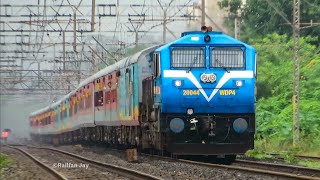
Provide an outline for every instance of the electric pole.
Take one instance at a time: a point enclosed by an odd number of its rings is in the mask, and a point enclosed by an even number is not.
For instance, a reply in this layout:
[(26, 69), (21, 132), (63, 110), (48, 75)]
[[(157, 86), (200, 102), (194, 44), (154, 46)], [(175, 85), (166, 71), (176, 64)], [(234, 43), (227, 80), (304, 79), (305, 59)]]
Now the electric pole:
[(205, 19), (206, 15), (205, 10), (205, 0), (202, 0), (201, 3), (201, 11), (202, 9), (201, 13), (202, 11), (201, 18), (201, 26), (205, 26)]
[(74, 13), (73, 18), (74, 16), (73, 23), (73, 29), (74, 27), (73, 38), (74, 38), (73, 41), (73, 48), (74, 52), (77, 52), (76, 48), (77, 46), (77, 41), (76, 43), (77, 38), (76, 29), (77, 25), (76, 16), (76, 10), (74, 10)]
[(235, 39), (240, 39), (240, 33), (241, 23), (240, 25), (241, 21), (241, 9), (238, 9), (237, 12), (236, 16), (234, 22), (235, 20), (234, 24), (235, 23), (234, 30), (235, 32), (234, 31), (235, 35)]
[(293, 100), (293, 145), (294, 147), (298, 146), (299, 142), (300, 130), (299, 131), (300, 126), (299, 111), (299, 99), (300, 79), (300, 68), (299, 55), (299, 51), (300, 45), (299, 47), (300, 29), (300, 0), (294, 0), (293, 7), (293, 30), (294, 48), (293, 46), (294, 54), (294, 63), (293, 67), (294, 72), (293, 83), (294, 84), (292, 102)]
[(91, 23), (91, 32), (94, 32), (95, 30), (95, 5), (96, 7), (95, 3), (96, 5), (95, 0), (92, 0), (92, 8)]
[(66, 44), (65, 39), (65, 31), (62, 32), (63, 38), (63, 71), (67, 70), (65, 69), (66, 55), (65, 57), (66, 53), (66, 49), (65, 44)]

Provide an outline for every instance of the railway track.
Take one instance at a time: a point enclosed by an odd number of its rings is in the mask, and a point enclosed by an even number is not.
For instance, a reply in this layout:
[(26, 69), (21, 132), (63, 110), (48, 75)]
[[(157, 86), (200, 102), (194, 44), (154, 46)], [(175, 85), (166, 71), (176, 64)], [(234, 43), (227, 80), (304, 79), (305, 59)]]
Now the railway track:
[(143, 155), (150, 156), (157, 158), (158, 158), (169, 161), (177, 161), (185, 163), (207, 167), (214, 168), (222, 168), (228, 170), (236, 170), (244, 172), (248, 172), (252, 173), (269, 175), (271, 176), (283, 178), (293, 179), (316, 180), (320, 180), (320, 169), (311, 168), (300, 166), (289, 165), (260, 162), (256, 161), (240, 160), (237, 159), (232, 165), (226, 165), (210, 163), (196, 161), (192, 160), (178, 159), (174, 159), (167, 157), (165, 157), (154, 155), (143, 154)]
[[(180, 162), (190, 163), (191, 164), (198, 165), (215, 168), (221, 168), (229, 170), (237, 170), (245, 172), (255, 173), (268, 175), (277, 177), (293, 179), (317, 180), (320, 180), (320, 176), (310, 175), (301, 175), (295, 171), (299, 170), (299, 172), (303, 172), (307, 170), (308, 169), (308, 171), (313, 171), (317, 169), (309, 170), (309, 168), (301, 167), (297, 166), (287, 167), (277, 164), (273, 164), (269, 163), (268, 165), (264, 165), (264, 163), (260, 162), (257, 163), (253, 161), (241, 161), (241, 164), (239, 160), (238, 159), (234, 165), (225, 165), (208, 163), (192, 161), (190, 160), (179, 159)], [(288, 172), (288, 168), (290, 172), (291, 170), (291, 173), (284, 171), (285, 168)], [(319, 170), (318, 169), (317, 174), (319, 174)]]
[(292, 165), (278, 164), (263, 162), (254, 161), (244, 160), (236, 160), (234, 164), (235, 165), (242, 167), (252, 167), (256, 168), (257, 167), (260, 169), (264, 170), (281, 171), (281, 172), (291, 174), (298, 175), (300, 179), (311, 179), (311, 177), (315, 178), (316, 179), (320, 179), (320, 169), (312, 168), (305, 167)]
[(141, 172), (114, 165), (101, 162), (93, 160), (68, 152), (52, 148), (40, 147), (30, 146), (26, 146), (27, 148), (31, 148), (49, 151), (56, 153), (62, 154), (73, 158), (78, 160), (84, 162), (88, 163), (96, 167), (100, 167), (107, 170), (109, 172), (125, 177), (132, 179), (139, 180), (158, 180), (162, 179), (142, 172)]
[[(320, 161), (320, 157), (318, 156), (310, 156), (300, 155), (296, 155), (293, 157), (300, 159), (305, 159), (317, 161)], [(285, 158), (281, 157), (281, 156), (280, 154), (272, 153), (270, 153), (270, 155), (276, 157), (278, 159), (284, 160), (283, 159)]]
[(52, 168), (48, 166), (36, 158), (32, 155), (20, 148), (7, 145), (6, 147), (11, 148), (9, 149), (13, 149), (20, 152), (22, 154), (30, 159), (34, 162), (40, 167), (50, 174), (54, 177), (60, 180), (67, 180), (67, 178), (63, 175)]
[[(237, 160), (234, 164), (230, 165), (226, 165), (207, 163), (190, 160), (181, 159), (177, 159), (166, 157), (147, 154), (141, 154), (143, 155), (159, 159), (166, 161), (186, 163), (194, 165), (207, 167), (212, 168), (221, 168), (227, 170), (234, 170), (251, 173), (258, 174), (262, 174), (267, 175), (272, 177), (276, 177), (292, 179), (303, 179), (316, 180), (320, 180), (320, 169), (309, 168), (300, 166), (276, 164), (261, 162), (244, 160)], [(92, 160), (67, 152), (55, 149), (42, 147), (28, 147), (31, 148), (35, 148), (48, 150), (58, 152), (63, 154), (72, 156), (77, 158), (80, 157), (80, 159), (87, 162), (91, 164)], [(143, 176), (139, 173), (138, 177), (130, 177), (134, 179), (159, 179), (159, 178), (148, 175), (148, 177)], [(122, 172), (113, 171), (115, 165), (112, 165), (110, 171), (121, 175)], [(105, 163), (97, 162), (96, 161), (92, 164), (99, 164), (97, 165), (104, 164), (101, 166), (105, 166)], [(110, 166), (107, 164), (108, 168)], [(128, 177), (130, 176), (126, 176), (124, 177)]]
[(297, 155), (294, 157), (305, 159), (313, 160), (320, 161), (320, 157), (314, 156), (307, 156), (301, 155)]
[[(29, 149), (33, 149), (49, 151), (56, 153), (57, 153), (70, 157), (79, 161), (89, 163), (89, 164), (94, 166), (95, 167), (99, 167), (104, 169), (111, 173), (119, 175), (130, 179), (141, 180), (159, 180), (163, 179), (141, 172), (114, 165), (101, 162), (89, 159), (85, 157), (75, 154), (57, 149), (45, 147), (39, 147), (22, 144), (10, 144), (10, 147), (19, 150), (26, 152), (19, 147), (24, 147)], [(47, 167), (49, 168), (53, 170), (55, 170), (48, 166)], [(32, 156), (29, 152), (28, 154)], [(40, 163), (42, 162), (38, 160)], [(7, 147), (9, 147), (8, 144)], [(56, 171), (55, 171), (55, 172), (59, 173)]]
[[(248, 172), (252, 173), (269, 175), (271, 176), (283, 178), (294, 179), (320, 180), (320, 169), (311, 168), (300, 166), (291, 165), (277, 164), (261, 162), (256, 161), (240, 160), (237, 159), (232, 165), (225, 165), (219, 164), (207, 163), (191, 160), (179, 159), (162, 156), (146, 154), (142, 153), (141, 155), (152, 157), (166, 161), (175, 162), (181, 162), (190, 164), (194, 165), (198, 165), (213, 168), (221, 168), (229, 170), (236, 170), (244, 172)], [(111, 149), (114, 150), (116, 149)]]

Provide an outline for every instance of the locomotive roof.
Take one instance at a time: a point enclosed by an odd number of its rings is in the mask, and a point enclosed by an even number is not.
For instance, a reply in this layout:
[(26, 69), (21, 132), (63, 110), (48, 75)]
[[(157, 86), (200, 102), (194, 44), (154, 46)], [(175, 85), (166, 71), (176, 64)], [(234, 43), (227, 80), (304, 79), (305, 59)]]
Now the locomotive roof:
[[(219, 45), (221, 46), (226, 45), (230, 46), (231, 45), (240, 45), (244, 46), (249, 49), (254, 49), (253, 47), (234, 38), (228, 35), (224, 34), (220, 32), (207, 32), (195, 31), (191, 31), (189, 32), (185, 32), (181, 34), (181, 38), (178, 39), (156, 49), (156, 51), (161, 51), (171, 47), (173, 45), (180, 45), (178, 44), (189, 45), (195, 44), (202, 45)], [(204, 38), (207, 34), (208, 35), (212, 38), (210, 42), (206, 42), (205, 43)]]
[(75, 90), (72, 91), (56, 102), (51, 104), (46, 107), (36, 111), (29, 114), (30, 117), (43, 113), (55, 108), (57, 106), (70, 97), (78, 90), (85, 85), (90, 83), (94, 81), (94, 80), (110, 73), (114, 71), (130, 65), (131, 64), (135, 63), (139, 60), (141, 56), (149, 53), (159, 47), (159, 45), (155, 45), (155, 46), (150, 47), (140, 51), (130, 56), (126, 57), (119, 61), (109, 66), (108, 66), (82, 81)]

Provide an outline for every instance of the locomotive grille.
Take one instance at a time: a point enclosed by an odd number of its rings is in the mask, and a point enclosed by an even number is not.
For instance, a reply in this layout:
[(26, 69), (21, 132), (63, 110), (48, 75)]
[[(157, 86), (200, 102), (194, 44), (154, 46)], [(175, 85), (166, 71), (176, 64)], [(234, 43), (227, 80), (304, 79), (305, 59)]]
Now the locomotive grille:
[(174, 48), (171, 53), (171, 67), (178, 68), (184, 68), (201, 67), (205, 67), (204, 48), (194, 47), (187, 47), (179, 48)]
[(212, 51), (212, 57), (211, 66), (214, 67), (219, 67), (236, 68), (240, 68), (244, 67), (244, 53), (242, 49), (240, 48), (213, 48)]

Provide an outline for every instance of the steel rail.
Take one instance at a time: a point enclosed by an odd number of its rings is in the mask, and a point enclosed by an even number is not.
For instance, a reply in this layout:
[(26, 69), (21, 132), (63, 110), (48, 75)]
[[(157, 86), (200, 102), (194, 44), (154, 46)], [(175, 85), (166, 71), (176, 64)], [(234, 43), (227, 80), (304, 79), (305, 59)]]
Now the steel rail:
[(295, 155), (295, 157), (304, 159), (308, 159), (320, 161), (320, 157), (316, 156), (309, 156), (299, 155)]
[(87, 162), (96, 166), (102, 167), (107, 169), (108, 171), (122, 176), (127, 177), (131, 179), (140, 180), (162, 180), (162, 178), (157, 177), (138, 171), (130, 169), (129, 169), (115, 165), (105, 163), (98, 161), (97, 161), (78, 155), (68, 152), (52, 148), (40, 147), (31, 146), (27, 146), (25, 147), (31, 148), (49, 150), (55, 152), (57, 152), (74, 158), (80, 160)]
[(294, 179), (315, 180), (320, 180), (320, 177), (305, 176), (292, 174), (288, 173), (281, 172), (268, 170), (255, 168), (242, 167), (238, 166), (230, 165), (212, 164), (208, 163), (199, 162), (188, 160), (179, 159), (180, 162), (190, 163), (191, 164), (204, 166), (209, 167), (215, 167), (229, 169), (242, 171), (261, 174), (271, 175), (279, 177), (289, 178)]
[[(295, 158), (306, 159), (314, 160), (319, 161), (320, 161), (320, 157), (318, 156), (312, 156), (298, 155), (294, 155)], [(269, 155), (274, 156), (279, 159), (283, 159), (280, 154), (274, 153), (269, 153)]]
[[(262, 169), (258, 168), (263, 164), (267, 164), (270, 166), (274, 166), (277, 170), (277, 167), (281, 167), (293, 168), (290, 170), (295, 170), (297, 169), (306, 171), (307, 170), (312, 171), (318, 173), (320, 173), (319, 169), (303, 167), (302, 166), (286, 165), (273, 164), (269, 163), (257, 162), (257, 168), (242, 167), (235, 165), (228, 165), (216, 164), (200, 162), (191, 160), (179, 159), (172, 158), (155, 155), (146, 154), (142, 154), (144, 155), (157, 158), (168, 161), (175, 161), (182, 162), (190, 164), (203, 166), (213, 168), (224, 168), (228, 170), (230, 169), (233, 170), (237, 170), (245, 172), (249, 172), (253, 173), (269, 175), (285, 178), (295, 179), (312, 180), (320, 180), (320, 177), (309, 176), (297, 174), (293, 174), (284, 172), (269, 170)], [(240, 162), (245, 163), (245, 161), (243, 160), (236, 160), (236, 162)], [(251, 161), (247, 163), (256, 163)]]
[[(265, 162), (254, 161), (246, 160), (242, 160), (238, 159), (234, 162), (236, 163), (245, 164), (255, 165), (260, 168), (263, 167), (269, 167), (276, 168), (280, 170), (281, 168), (286, 170), (287, 171), (304, 171), (311, 174), (315, 174), (319, 175), (320, 173), (320, 169), (306, 167), (293, 165), (283, 164), (277, 164)], [(320, 176), (317, 178), (320, 179)]]
[(18, 151), (29, 158), (30, 159), (43, 169), (45, 170), (58, 179), (63, 180), (67, 180), (67, 178), (63, 175), (58, 172), (52, 168), (51, 168), (45, 164), (43, 163), (32, 155), (25, 151), (19, 148), (7, 145), (6, 146), (6, 147), (17, 150)]

